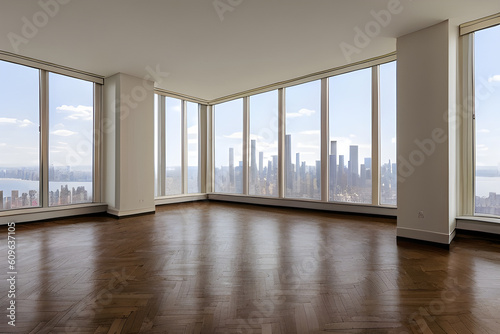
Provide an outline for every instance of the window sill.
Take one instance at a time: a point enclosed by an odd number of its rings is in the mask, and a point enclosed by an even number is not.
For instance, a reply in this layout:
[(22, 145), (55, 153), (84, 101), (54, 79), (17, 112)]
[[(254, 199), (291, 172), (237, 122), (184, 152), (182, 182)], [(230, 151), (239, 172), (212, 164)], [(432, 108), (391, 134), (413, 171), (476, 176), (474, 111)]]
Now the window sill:
[(500, 234), (500, 218), (487, 217), (481, 216), (460, 216), (456, 218), (456, 229), (496, 234)]
[(316, 200), (306, 199), (283, 198), (271, 197), (264, 197), (247, 195), (216, 193), (211, 193), (207, 195), (209, 200), (213, 200), (252, 204), (282, 207), (300, 208), (326, 211), (352, 213), (359, 214), (377, 215), (393, 217), (396, 217), (396, 206), (377, 206), (369, 204), (333, 202), (325, 202)]
[(78, 204), (63, 206), (44, 208), (30, 208), (9, 210), (0, 212), (0, 225), (4, 225), (10, 222), (14, 222), (18, 223), (23, 222), (27, 222), (58, 218), (80, 215), (106, 212), (107, 208), (107, 204), (103, 203), (88, 203), (84, 204)]
[(206, 200), (207, 198), (207, 194), (205, 193), (199, 193), (197, 194), (184, 194), (168, 196), (164, 196), (155, 198), (155, 205), (173, 204), (178, 203), (193, 201)]

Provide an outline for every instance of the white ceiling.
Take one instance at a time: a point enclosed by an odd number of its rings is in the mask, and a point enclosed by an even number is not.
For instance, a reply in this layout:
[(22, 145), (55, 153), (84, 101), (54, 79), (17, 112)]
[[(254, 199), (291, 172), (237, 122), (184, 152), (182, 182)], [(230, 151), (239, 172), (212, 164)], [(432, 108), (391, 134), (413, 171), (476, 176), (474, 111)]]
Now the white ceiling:
[[(157, 83), (160, 88), (208, 100), (343, 65), (395, 51), (397, 37), (449, 19), (458, 24), (495, 13), (500, 11), (500, 0), (400, 0), (401, 13), (391, 15), (390, 23), (349, 61), (345, 58), (340, 46), (343, 42), (354, 46), (355, 27), (364, 29), (366, 24), (375, 20), (371, 12), (385, 9), (396, 0), (218, 0), (105, 0), (57, 0), (69, 3), (59, 6), (56, 13), (43, 25), (44, 14), (38, 0), (0, 0), (0, 50), (11, 52), (105, 76), (121, 72), (140, 77), (146, 77), (148, 67), (168, 74)], [(35, 19), (41, 20), (39, 29), (15, 50), (9, 40), (9, 33), (22, 36), (24, 19), (33, 23)], [(213, 3), (224, 3), (230, 10), (224, 12), (221, 20)], [(52, 4), (55, 0), (40, 0)]]

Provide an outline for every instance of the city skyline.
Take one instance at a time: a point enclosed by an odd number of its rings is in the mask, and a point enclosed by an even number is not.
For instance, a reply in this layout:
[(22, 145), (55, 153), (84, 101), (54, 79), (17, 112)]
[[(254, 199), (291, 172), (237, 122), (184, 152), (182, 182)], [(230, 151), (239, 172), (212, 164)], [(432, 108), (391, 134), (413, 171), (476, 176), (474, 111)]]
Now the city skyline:
[[(350, 154), (347, 158), (343, 155), (339, 155), (337, 164), (337, 141), (331, 141), (330, 145), (329, 168), (330, 180), (329, 184), (330, 200), (353, 202), (371, 202), (371, 157), (363, 157), (363, 163), (359, 163), (358, 147), (352, 144), (350, 148)], [(285, 178), (287, 197), (319, 198), (319, 189), (325, 183), (321, 181), (321, 164), (319, 160), (312, 166), (301, 159), (300, 153), (296, 153), (293, 164), (291, 153), (292, 135), (288, 134), (285, 137)], [(263, 154), (256, 149), (256, 140), (250, 140), (249, 167), (249, 195), (277, 196), (277, 184), (278, 158), (276, 154), (266, 161)], [(229, 148), (227, 164), (215, 168), (215, 180), (220, 192), (227, 192), (242, 193), (242, 172), (243, 162), (238, 160), (238, 165), (235, 164), (233, 148)], [(390, 160), (382, 165), (381, 174), (381, 191), (388, 199), (386, 204), (396, 205), (396, 164)]]

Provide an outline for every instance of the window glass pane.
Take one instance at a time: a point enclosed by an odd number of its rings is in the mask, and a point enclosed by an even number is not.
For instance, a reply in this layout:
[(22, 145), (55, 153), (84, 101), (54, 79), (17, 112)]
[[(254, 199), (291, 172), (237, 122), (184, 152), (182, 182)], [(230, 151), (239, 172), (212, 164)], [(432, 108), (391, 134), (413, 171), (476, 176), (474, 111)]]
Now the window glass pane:
[(199, 105), (191, 102), (187, 102), (187, 129), (188, 151), (188, 181), (188, 193), (200, 193), (199, 166)]
[(256, 95), (250, 97), (250, 150), (249, 173), (249, 194), (263, 196), (278, 196), (277, 180), (278, 160), (278, 90), (268, 92)]
[(158, 186), (159, 171), (158, 168), (159, 159), (158, 152), (159, 135), (158, 128), (158, 112), (159, 114), (158, 105), (158, 96), (156, 93), (154, 96), (154, 165), (155, 183), (154, 187), (155, 197), (156, 197), (160, 196)]
[(499, 147), (500, 139), (500, 61), (498, 57), (500, 50), (500, 25), (476, 32), (474, 40), (475, 46), (474, 64), (475, 76), (475, 153), (476, 157), (475, 184), (475, 214), (500, 215), (500, 151)]
[(371, 68), (355, 71), (329, 78), (329, 82), (330, 162), (330, 200), (343, 202), (366, 203), (372, 203), (371, 182), (371, 99)]
[(40, 170), (39, 159), (39, 70), (7, 62), (0, 61), (0, 110), (0, 210), (5, 210), (26, 207), (36, 207), (40, 205), (40, 197), (39, 174)]
[(380, 188), (380, 204), (397, 205), (397, 187), (396, 142), (396, 61), (380, 65), (380, 117), (381, 121), (380, 136), (381, 143), (380, 148), (381, 164), (380, 175), (381, 173)]
[(286, 126), (285, 149), (285, 180), (286, 196), (296, 198), (320, 199), (321, 173), (320, 155), (321, 135), (321, 81), (319, 80), (287, 88), (286, 89)]
[(215, 163), (215, 192), (234, 193), (242, 193), (243, 188), (242, 181), (242, 171), (243, 167), (242, 154), (243, 115), (243, 99), (235, 100), (219, 104), (214, 107), (214, 116), (215, 128), (214, 132), (215, 138), (214, 145)]
[(174, 195), (183, 193), (182, 192), (181, 154), (182, 144), (181, 131), (182, 127), (181, 118), (182, 111), (181, 104), (181, 100), (173, 98), (166, 97), (165, 107), (166, 127), (166, 190), (165, 188), (166, 195)]
[(93, 83), (49, 72), (49, 205), (54, 206), (81, 203), (92, 202), (93, 178), (93, 154), (94, 150), (93, 127), (94, 112), (93, 107)]

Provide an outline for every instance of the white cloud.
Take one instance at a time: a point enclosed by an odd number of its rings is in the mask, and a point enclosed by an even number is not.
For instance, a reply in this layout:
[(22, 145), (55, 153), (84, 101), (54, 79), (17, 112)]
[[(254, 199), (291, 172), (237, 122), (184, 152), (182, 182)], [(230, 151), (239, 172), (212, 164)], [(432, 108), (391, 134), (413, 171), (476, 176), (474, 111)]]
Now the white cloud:
[(32, 125), (34, 125), (34, 123), (27, 119), (22, 120), (24, 121), (19, 121), (19, 126), (22, 127), (26, 127)]
[(482, 144), (478, 144), (480, 145), (477, 145), (477, 150), (480, 151), (488, 151), (489, 149), (486, 145)]
[(194, 125), (192, 126), (187, 128), (187, 134), (190, 135), (196, 134), (197, 136), (198, 132), (198, 125)]
[(286, 116), (288, 118), (295, 118), (305, 116), (309, 116), (315, 113), (315, 110), (311, 110), (303, 108), (304, 109), (300, 109), (298, 112), (294, 113), (287, 113)]
[(5, 147), (8, 145), (5, 143), (0, 143), (0, 147)]
[(321, 131), (319, 130), (305, 130), (307, 131), (303, 131), (299, 132), (299, 134), (306, 135), (320, 135), (321, 133)]
[(11, 124), (15, 124), (17, 123), (17, 119), (13, 118), (0, 118), (0, 123)]
[(32, 125), (34, 125), (34, 123), (27, 119), (21, 120), (14, 118), (0, 118), (0, 124), (15, 124), (19, 126), (20, 127), (26, 127)]
[(250, 139), (253, 140), (262, 141), (265, 139), (262, 136), (254, 134), (250, 134)]
[(321, 148), (317, 145), (309, 145), (301, 143), (299, 143), (297, 144), (298, 148), (314, 149), (318, 150)]
[(66, 112), (71, 114), (65, 118), (67, 119), (76, 120), (84, 120), (88, 121), (93, 119), (93, 107), (91, 106), (87, 106), (79, 105), (75, 107), (76, 106), (68, 105), (62, 105), (62, 106), (55, 108), (60, 112)]
[(242, 139), (243, 137), (243, 136), (242, 132), (236, 132), (229, 135), (224, 135), (225, 138), (236, 139)]
[(482, 133), (490, 133), (490, 130), (486, 129), (481, 129), (477, 132)]
[(500, 82), (500, 75), (494, 75), (488, 78), (488, 82)]
[(71, 136), (77, 133), (69, 130), (56, 130), (50, 133), (57, 136), (62, 136), (64, 137)]

